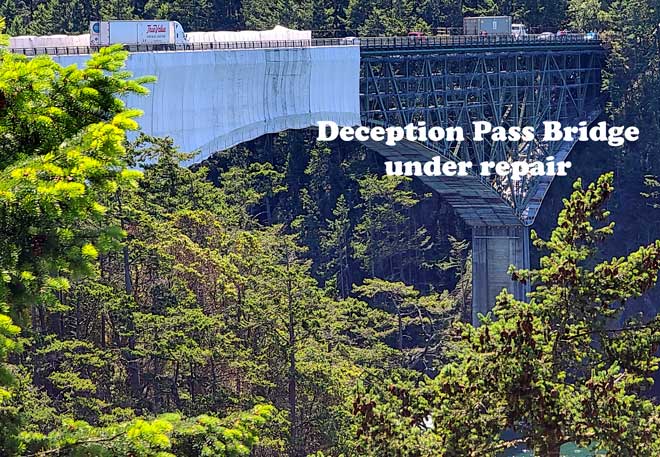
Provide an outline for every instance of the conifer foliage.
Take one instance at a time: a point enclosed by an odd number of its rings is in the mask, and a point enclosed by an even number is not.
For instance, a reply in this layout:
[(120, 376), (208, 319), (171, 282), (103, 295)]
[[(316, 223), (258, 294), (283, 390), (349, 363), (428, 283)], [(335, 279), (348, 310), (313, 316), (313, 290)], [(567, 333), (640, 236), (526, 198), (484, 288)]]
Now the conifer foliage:
[[(571, 442), (607, 451), (608, 455), (656, 455), (660, 449), (660, 409), (642, 394), (652, 383), (651, 377), (658, 369), (657, 349), (660, 342), (660, 317), (621, 319), (629, 300), (640, 297), (656, 283), (660, 266), (660, 241), (656, 241), (626, 256), (594, 264), (597, 246), (613, 233), (614, 224), (605, 222), (609, 214), (604, 205), (613, 191), (613, 176), (610, 172), (585, 188), (577, 180), (572, 197), (566, 199), (556, 227), (547, 241), (532, 234), (533, 243), (548, 254), (540, 260), (540, 269), (512, 271), (515, 280), (531, 282), (535, 287), (527, 304), (504, 292), (499, 296), (493, 312), (481, 318), (481, 325), (457, 324), (455, 341), (449, 356), (454, 360), (443, 367), (437, 377), (405, 384), (393, 384), (378, 397), (366, 393), (356, 401), (355, 411), (362, 420), (360, 431), (365, 449), (376, 455), (465, 455), (494, 456), (508, 447), (524, 444), (541, 456), (559, 456), (561, 444)], [(501, 436), (507, 430), (518, 437), (507, 441)]]
[(26, 375), (14, 362), (21, 359), (19, 352), (21, 340), (40, 348), (33, 356), (42, 361), (38, 354), (64, 355), (63, 363), (70, 369), (51, 373), (47, 381), (72, 401), (98, 390), (93, 380), (78, 373), (76, 367), (88, 372), (91, 367), (102, 368), (104, 361), (95, 355), (93, 346), (71, 339), (60, 340), (52, 334), (54, 326), (70, 308), (63, 299), (72, 289), (72, 282), (95, 276), (99, 257), (117, 248), (126, 234), (122, 228), (109, 220), (110, 205), (118, 191), (135, 189), (140, 173), (127, 168), (126, 131), (137, 129), (136, 117), (141, 113), (126, 108), (117, 96), (129, 93), (146, 94), (145, 84), (152, 78), (132, 78), (122, 70), (127, 54), (121, 47), (110, 47), (91, 57), (84, 68), (62, 67), (47, 57), (28, 58), (0, 52), (0, 135), (3, 139), (0, 155), (0, 241), (0, 312), (0, 447), (2, 455), (114, 455), (167, 456), (190, 452), (195, 455), (234, 456), (248, 455), (257, 438), (257, 429), (274, 415), (272, 406), (257, 406), (250, 412), (222, 419), (205, 415), (188, 420), (177, 414), (166, 414), (153, 419), (137, 418), (96, 427), (73, 417), (50, 417), (51, 430), (42, 434), (37, 416), (45, 412), (37, 410), (40, 401), (35, 387), (18, 378)]

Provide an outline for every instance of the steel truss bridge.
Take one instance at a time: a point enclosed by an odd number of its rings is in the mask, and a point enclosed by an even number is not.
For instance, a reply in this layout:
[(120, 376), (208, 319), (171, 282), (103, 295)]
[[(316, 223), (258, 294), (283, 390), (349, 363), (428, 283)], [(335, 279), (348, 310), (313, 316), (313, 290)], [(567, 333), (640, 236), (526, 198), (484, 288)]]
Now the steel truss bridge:
[[(485, 161), (537, 161), (553, 156), (557, 161), (567, 159), (574, 142), (541, 142), (543, 121), (558, 121), (564, 126), (577, 126), (580, 121), (592, 122), (602, 110), (601, 79), (604, 51), (599, 40), (587, 35), (552, 36), (532, 35), (518, 39), (507, 36), (467, 36), (316, 39), (288, 42), (200, 43), (181, 45), (145, 45), (125, 47), (132, 53), (128, 68), (151, 74), (156, 63), (160, 84), (156, 86), (150, 103), (132, 105), (145, 110), (145, 118), (160, 129), (148, 133), (173, 135), (187, 150), (208, 148), (204, 156), (266, 133), (315, 125), (316, 119), (331, 120), (325, 100), (292, 104), (285, 98), (293, 94), (313, 100), (315, 92), (332, 86), (350, 100), (348, 109), (336, 112), (348, 122), (371, 126), (401, 126), (422, 121), (428, 126), (461, 126), (466, 133), (466, 141), (437, 143), (401, 142), (394, 147), (373, 142), (366, 144), (388, 160), (425, 162), (438, 154), (443, 160), (470, 161), (475, 164)], [(528, 227), (533, 223), (553, 177), (547, 176), (511, 180), (494, 174), (488, 178), (474, 174), (468, 177), (420, 176), (421, 180), (443, 197), (472, 229), (473, 269), (473, 321), (492, 306), (495, 297), (504, 287), (521, 299), (525, 297), (525, 286), (512, 283), (506, 271), (511, 263), (521, 268), (529, 267)], [(262, 96), (267, 100), (264, 118), (253, 117), (243, 130), (234, 114), (245, 108), (242, 101), (227, 101), (223, 94), (255, 92), (243, 75), (222, 83), (222, 75), (233, 70), (220, 54), (193, 52), (237, 50), (237, 54), (252, 49), (263, 49), (267, 59), (244, 69), (269, 68), (264, 77), (269, 91)], [(503, 128), (533, 126), (536, 132), (534, 141), (472, 142), (473, 122), (485, 120)], [(67, 48), (15, 49), (11, 51), (28, 55), (55, 54), (64, 64), (79, 63), (97, 47)], [(304, 73), (310, 53), (320, 50), (316, 55), (328, 55), (323, 49), (350, 58), (350, 76), (334, 64), (336, 57), (330, 57), (323, 72)], [(222, 142), (217, 141), (217, 126), (233, 125)], [(275, 120), (267, 116), (276, 104), (284, 110)], [(204, 64), (204, 72), (190, 66), (192, 61)], [(186, 112), (189, 116), (167, 116), (173, 112)], [(288, 92), (276, 92), (278, 87), (289, 87)], [(343, 78), (350, 87), (335, 84)], [(209, 103), (214, 100), (222, 102), (220, 106)]]
[[(400, 126), (423, 121), (429, 126), (462, 126), (466, 134), (466, 142), (403, 142), (393, 148), (373, 141), (369, 145), (389, 160), (424, 162), (439, 154), (443, 160), (470, 161), (475, 164), (485, 161), (537, 161), (552, 156), (558, 161), (566, 159), (574, 143), (565, 141), (543, 142), (543, 121), (558, 121), (564, 126), (577, 126), (580, 121), (592, 122), (602, 110), (601, 75), (604, 53), (599, 43), (587, 40), (541, 41), (526, 42), (508, 40), (489, 46), (475, 44), (466, 46), (403, 46), (397, 42), (389, 46), (368, 46), (361, 49), (360, 96), (363, 125)], [(471, 177), (423, 176), (419, 178), (451, 204), (457, 213), (473, 229), (473, 321), (492, 306), (495, 297), (504, 287), (521, 299), (525, 297), (526, 286), (512, 283), (506, 272), (510, 263), (522, 268), (529, 268), (529, 250), (528, 227), (533, 223), (553, 176), (525, 177), (517, 181), (495, 175), (483, 177), (475, 173)], [(536, 132), (534, 141), (473, 141), (473, 121), (484, 121), (506, 128), (532, 126)]]
[[(558, 49), (534, 48), (490, 48), (486, 50), (404, 49), (362, 49), (360, 89), (362, 121), (364, 125), (401, 126), (422, 121), (428, 126), (462, 126), (466, 133), (466, 141), (420, 144), (411, 144), (395, 148), (381, 146), (377, 149), (388, 157), (408, 160), (418, 154), (424, 157), (438, 154), (447, 160), (481, 161), (534, 161), (553, 156), (558, 160), (565, 159), (572, 145), (565, 142), (541, 142), (543, 121), (559, 121), (565, 126), (576, 126), (580, 120), (591, 121), (600, 111), (600, 98), (602, 51), (598, 45), (591, 46), (583, 44), (571, 46), (565, 44)], [(474, 175), (474, 184), (466, 186), (466, 179), (459, 177), (422, 178), (444, 195), (468, 224), (489, 226), (518, 224), (532, 225), (550, 181), (543, 178), (525, 178), (515, 181), (497, 176), (486, 178)], [(473, 121), (484, 121), (504, 127), (533, 126), (537, 133), (533, 142), (473, 141)]]

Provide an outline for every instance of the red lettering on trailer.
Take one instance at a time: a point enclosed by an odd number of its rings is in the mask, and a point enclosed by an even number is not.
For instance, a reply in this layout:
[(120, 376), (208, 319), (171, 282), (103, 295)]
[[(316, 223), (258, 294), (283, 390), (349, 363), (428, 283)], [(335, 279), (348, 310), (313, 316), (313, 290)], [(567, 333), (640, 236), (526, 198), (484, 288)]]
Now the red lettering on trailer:
[(163, 25), (147, 25), (147, 33), (165, 33), (167, 28)]

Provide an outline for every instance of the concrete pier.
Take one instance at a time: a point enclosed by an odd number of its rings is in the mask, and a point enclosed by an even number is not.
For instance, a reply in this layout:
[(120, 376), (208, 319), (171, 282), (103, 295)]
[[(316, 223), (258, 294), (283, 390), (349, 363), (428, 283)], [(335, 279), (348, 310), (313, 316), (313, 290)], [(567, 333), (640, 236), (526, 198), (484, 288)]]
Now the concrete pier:
[(530, 263), (529, 244), (529, 228), (522, 225), (515, 226), (474, 226), (472, 230), (472, 266), (473, 282), (472, 321), (474, 325), (478, 325), (478, 315), (487, 313), (494, 305), (495, 299), (502, 289), (506, 289), (518, 299), (524, 300), (529, 289), (529, 284), (524, 285), (518, 282), (514, 282), (507, 273), (509, 266), (513, 265), (519, 268), (529, 268)]

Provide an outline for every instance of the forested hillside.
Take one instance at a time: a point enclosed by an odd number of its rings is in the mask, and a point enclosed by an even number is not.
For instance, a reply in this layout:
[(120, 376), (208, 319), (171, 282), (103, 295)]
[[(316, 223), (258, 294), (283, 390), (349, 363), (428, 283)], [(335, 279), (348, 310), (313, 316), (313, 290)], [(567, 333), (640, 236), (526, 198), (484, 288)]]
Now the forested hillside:
[[(660, 328), (654, 317), (659, 307), (652, 288), (657, 277), (660, 228), (660, 155), (657, 148), (660, 135), (660, 5), (657, 0), (484, 1), (280, 0), (0, 0), (9, 35), (86, 33), (90, 19), (162, 18), (180, 21), (186, 30), (264, 29), (276, 25), (350, 35), (393, 35), (461, 25), (464, 14), (508, 14), (538, 29), (602, 30), (608, 53), (603, 91), (609, 95), (605, 114), (614, 124), (639, 126), (641, 139), (618, 149), (590, 143), (573, 150), (571, 176), (555, 180), (535, 228), (547, 240), (563, 208), (552, 242), (537, 242), (538, 252), (551, 260), (537, 273), (520, 272), (519, 278), (543, 285), (532, 306), (503, 296), (496, 312), (499, 319), (477, 328), (460, 324), (470, 313), (470, 232), (440, 198), (415, 180), (383, 177), (382, 158), (355, 143), (315, 143), (315, 131), (292, 131), (266, 136), (218, 154), (193, 170), (177, 165), (188, 154), (164, 137), (126, 141), (126, 132), (139, 128), (139, 115), (116, 99), (126, 92), (146, 93), (149, 80), (133, 80), (121, 70), (126, 54), (118, 48), (101, 51), (84, 70), (63, 69), (49, 59), (0, 54), (0, 272), (0, 455), (199, 456), (494, 456), (507, 447), (525, 443), (542, 455), (555, 456), (562, 442), (599, 443), (618, 455), (658, 455), (660, 412), (649, 400)], [(498, 432), (512, 428), (526, 435), (520, 441), (502, 442)], [(634, 251), (641, 244), (649, 246), (613, 264), (598, 262)], [(586, 184), (566, 203), (574, 181), (580, 175)], [(604, 223), (606, 205), (617, 224), (613, 234)], [(594, 364), (592, 373), (579, 364), (587, 353)], [(130, 169), (149, 158), (142, 174)]]
[[(187, 31), (216, 30), (264, 29), (278, 24), (293, 28), (319, 30), (349, 30), (360, 35), (401, 34), (413, 29), (418, 30), (440, 27), (462, 27), (462, 14), (511, 14), (531, 25), (552, 28), (566, 22), (568, 5), (566, 1), (515, 1), (497, 2), (493, 1), (425, 0), (418, 1), (408, 0), (395, 1), (371, 0), (277, 0), (273, 1), (259, 0), (49, 0), (40, 1), (3, 0), (0, 4), (0, 13), (7, 17), (8, 31), (11, 35), (66, 33), (79, 33), (87, 30), (89, 19), (105, 19), (165, 18), (179, 21)], [(571, 5), (581, 11), (580, 16), (588, 20), (600, 3), (590, 1)]]

